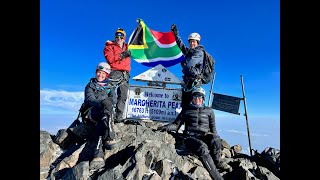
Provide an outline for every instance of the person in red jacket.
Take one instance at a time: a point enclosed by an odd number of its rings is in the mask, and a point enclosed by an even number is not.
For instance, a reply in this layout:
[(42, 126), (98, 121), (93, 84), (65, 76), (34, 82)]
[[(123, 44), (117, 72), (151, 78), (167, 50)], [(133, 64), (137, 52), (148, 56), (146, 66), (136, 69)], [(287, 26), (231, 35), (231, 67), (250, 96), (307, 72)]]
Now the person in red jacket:
[(128, 49), (128, 45), (125, 43), (126, 35), (125, 31), (121, 28), (118, 28), (115, 33), (115, 39), (112, 41), (106, 41), (104, 50), (104, 55), (106, 60), (111, 67), (112, 70), (109, 77), (111, 85), (114, 87), (111, 90), (111, 95), (113, 99), (115, 106), (115, 110), (116, 114), (113, 122), (122, 122), (124, 118), (123, 117), (124, 110), (127, 97), (127, 93), (129, 88), (130, 68), (130, 59), (131, 53)]

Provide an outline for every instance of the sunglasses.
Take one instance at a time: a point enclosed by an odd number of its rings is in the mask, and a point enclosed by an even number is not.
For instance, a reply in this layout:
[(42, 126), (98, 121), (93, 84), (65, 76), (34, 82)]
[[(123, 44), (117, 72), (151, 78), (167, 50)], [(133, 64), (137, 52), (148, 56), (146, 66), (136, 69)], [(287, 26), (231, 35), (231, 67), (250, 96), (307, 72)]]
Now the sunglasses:
[(99, 68), (100, 70), (106, 68), (102, 66), (98, 66), (98, 70)]
[(115, 39), (120, 38), (120, 39), (124, 39), (124, 37), (122, 36), (115, 36)]
[(204, 96), (195, 95), (197, 96), (193, 96), (193, 99), (199, 98), (200, 99), (204, 98), (202, 97)]

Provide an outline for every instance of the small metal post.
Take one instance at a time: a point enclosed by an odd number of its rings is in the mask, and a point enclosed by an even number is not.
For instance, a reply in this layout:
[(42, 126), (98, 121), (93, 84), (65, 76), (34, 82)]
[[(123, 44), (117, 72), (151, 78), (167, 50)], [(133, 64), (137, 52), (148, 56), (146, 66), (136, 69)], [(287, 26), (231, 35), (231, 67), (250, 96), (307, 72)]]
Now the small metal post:
[(214, 72), (211, 84), (211, 89), (210, 90), (208, 102), (208, 107), (211, 107), (212, 103), (210, 104), (213, 91), (212, 93), (212, 91), (214, 83), (216, 72)]
[(246, 101), (244, 87), (243, 79), (242, 75), (240, 75), (242, 87), (243, 99), (245, 111), (246, 122), (248, 137), (249, 142), (250, 154), (252, 157), (252, 151), (250, 137), (250, 133), (248, 121), (248, 116), (247, 112)]
[(137, 130), (138, 132), (137, 123), (135, 123), (136, 136), (135, 139), (135, 146), (137, 146), (137, 139), (138, 134)]

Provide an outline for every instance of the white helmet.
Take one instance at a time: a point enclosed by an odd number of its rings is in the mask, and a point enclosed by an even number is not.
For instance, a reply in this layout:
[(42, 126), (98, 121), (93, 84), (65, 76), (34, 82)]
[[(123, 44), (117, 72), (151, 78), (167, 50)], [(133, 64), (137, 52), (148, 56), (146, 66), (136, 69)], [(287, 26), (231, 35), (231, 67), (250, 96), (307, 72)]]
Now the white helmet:
[(203, 96), (204, 100), (205, 98), (205, 91), (202, 87), (199, 87), (195, 88), (192, 92), (192, 96), (196, 94), (194, 93), (196, 93)]
[(109, 64), (105, 62), (101, 62), (97, 65), (96, 70), (101, 70), (109, 74), (110, 74), (111, 70), (111, 68)]
[(199, 41), (200, 41), (201, 37), (198, 33), (194, 32), (195, 33), (191, 33), (188, 37), (188, 42), (191, 38), (192, 39)]

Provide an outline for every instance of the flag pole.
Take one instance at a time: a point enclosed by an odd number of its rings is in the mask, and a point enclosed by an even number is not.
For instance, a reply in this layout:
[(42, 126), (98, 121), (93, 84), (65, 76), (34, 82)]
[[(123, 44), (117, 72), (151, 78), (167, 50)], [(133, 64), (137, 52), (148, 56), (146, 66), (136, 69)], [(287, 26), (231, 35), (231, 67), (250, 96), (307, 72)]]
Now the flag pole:
[(213, 77), (211, 83), (211, 87), (209, 95), (208, 103), (208, 107), (211, 107), (210, 101), (211, 101), (212, 94), (213, 92), (212, 91), (214, 83), (216, 72), (214, 72)]
[(252, 151), (250, 137), (250, 133), (248, 121), (248, 117), (246, 103), (245, 93), (244, 88), (243, 77), (244, 76), (240, 75), (242, 87), (243, 99), (245, 111), (246, 122), (247, 130), (249, 144), (250, 154), (252, 157)]

